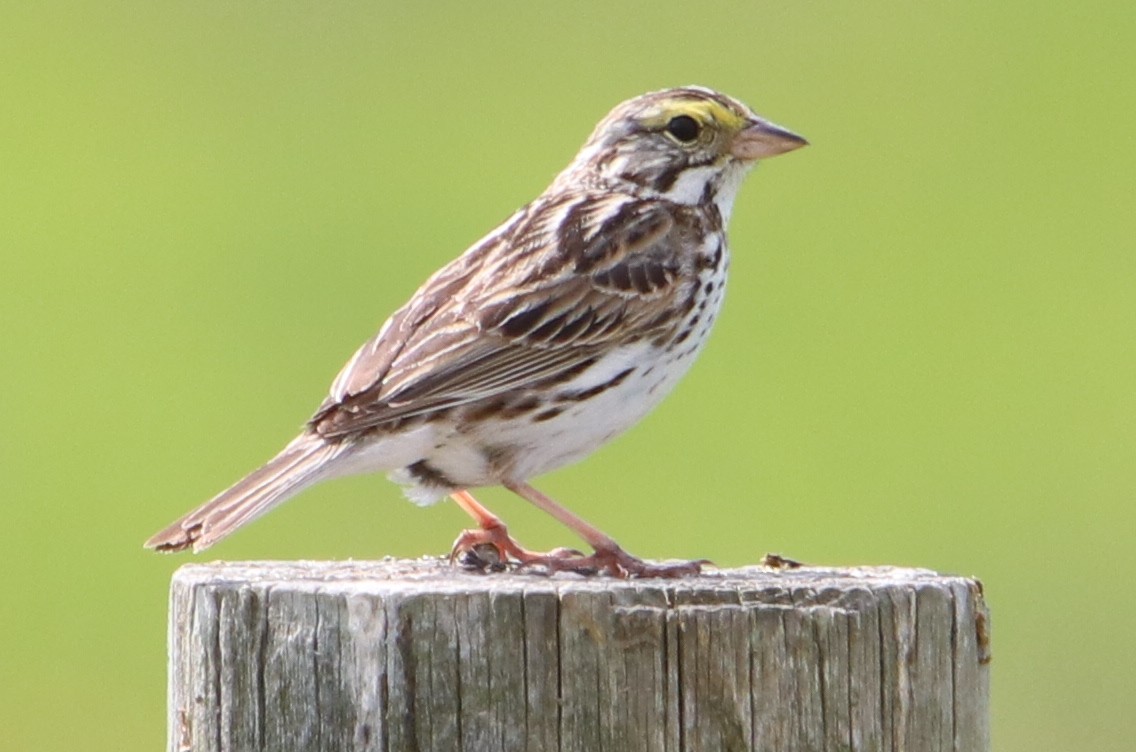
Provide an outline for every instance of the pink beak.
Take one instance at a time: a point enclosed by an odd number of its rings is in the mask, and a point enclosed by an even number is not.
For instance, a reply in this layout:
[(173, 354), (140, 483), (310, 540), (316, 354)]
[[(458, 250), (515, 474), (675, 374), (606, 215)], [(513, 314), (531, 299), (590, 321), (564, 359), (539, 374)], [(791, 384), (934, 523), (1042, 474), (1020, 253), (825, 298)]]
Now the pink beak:
[(754, 120), (736, 135), (730, 147), (730, 152), (735, 158), (751, 161), (772, 157), (808, 145), (808, 140), (768, 121)]

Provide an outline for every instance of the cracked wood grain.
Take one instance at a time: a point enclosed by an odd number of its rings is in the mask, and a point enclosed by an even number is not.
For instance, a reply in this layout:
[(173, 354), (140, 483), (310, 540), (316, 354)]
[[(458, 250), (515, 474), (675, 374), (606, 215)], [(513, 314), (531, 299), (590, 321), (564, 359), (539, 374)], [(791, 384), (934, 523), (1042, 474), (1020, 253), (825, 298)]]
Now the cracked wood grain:
[(473, 575), (434, 560), (373, 562), (260, 562), (189, 565), (178, 570), (172, 582), (170, 610), (169, 749), (178, 752), (310, 751), (397, 752), (545, 750), (559, 752), (729, 752), (843, 750), (986, 752), (989, 748), (989, 620), (978, 581), (920, 570), (885, 568), (772, 570), (761, 566), (718, 571), (679, 581), (634, 581), (525, 574)]

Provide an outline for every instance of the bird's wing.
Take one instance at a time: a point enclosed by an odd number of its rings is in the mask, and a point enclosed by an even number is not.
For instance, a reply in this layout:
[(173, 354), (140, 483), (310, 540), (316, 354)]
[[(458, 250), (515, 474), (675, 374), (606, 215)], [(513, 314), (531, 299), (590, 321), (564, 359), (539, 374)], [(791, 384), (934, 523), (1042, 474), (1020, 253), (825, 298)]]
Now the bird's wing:
[(402, 418), (475, 402), (520, 389), (565, 381), (587, 369), (609, 346), (628, 339), (657, 336), (676, 324), (686, 299), (692, 299), (692, 274), (683, 274), (683, 265), (692, 263), (682, 249), (693, 241), (684, 234), (693, 231), (672, 205), (624, 196), (582, 194), (543, 203), (538, 200), (431, 278), (347, 364), (334, 383), (331, 394), (311, 420), (312, 427), (327, 438), (343, 437)]

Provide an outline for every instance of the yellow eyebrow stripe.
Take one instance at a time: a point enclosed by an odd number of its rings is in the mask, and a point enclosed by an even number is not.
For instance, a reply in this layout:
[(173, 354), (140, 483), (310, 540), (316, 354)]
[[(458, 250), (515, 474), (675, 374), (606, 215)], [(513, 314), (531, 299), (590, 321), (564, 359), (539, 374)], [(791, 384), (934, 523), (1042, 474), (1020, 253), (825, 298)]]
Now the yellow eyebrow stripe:
[(651, 128), (661, 128), (674, 117), (681, 115), (693, 117), (703, 123), (716, 122), (727, 130), (739, 130), (744, 126), (745, 118), (734, 110), (714, 101), (676, 98), (660, 102), (656, 112), (643, 119), (644, 125)]

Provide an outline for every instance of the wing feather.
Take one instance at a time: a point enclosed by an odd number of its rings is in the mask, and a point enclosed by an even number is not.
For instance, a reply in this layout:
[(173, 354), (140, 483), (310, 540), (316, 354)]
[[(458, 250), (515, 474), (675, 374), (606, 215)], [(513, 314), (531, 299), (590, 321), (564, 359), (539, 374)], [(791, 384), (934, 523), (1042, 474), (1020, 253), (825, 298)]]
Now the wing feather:
[(592, 365), (601, 353), (623, 338), (648, 336), (673, 324), (677, 300), (690, 294), (683, 270), (693, 262), (683, 254), (689, 244), (673, 204), (587, 192), (553, 202), (538, 201), (516, 214), (507, 226), (486, 238), (431, 278), (349, 362), (333, 384), (332, 392), (310, 423), (324, 437), (342, 437), (411, 416), (422, 415), (569, 378)]

